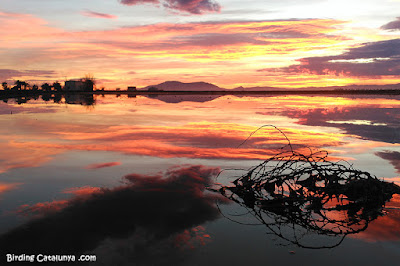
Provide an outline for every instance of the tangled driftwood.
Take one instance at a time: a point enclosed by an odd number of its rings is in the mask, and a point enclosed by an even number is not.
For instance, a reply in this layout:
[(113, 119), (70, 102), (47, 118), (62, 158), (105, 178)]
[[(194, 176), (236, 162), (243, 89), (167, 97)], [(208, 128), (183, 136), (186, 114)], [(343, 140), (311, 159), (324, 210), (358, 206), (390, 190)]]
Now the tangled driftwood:
[[(232, 182), (231, 186), (222, 186), (217, 190), (224, 196), (246, 208), (260, 223), (268, 227), (271, 233), (276, 235), (287, 242), (306, 248), (330, 248), (339, 245), (348, 234), (354, 234), (365, 230), (370, 222), (381, 215), (386, 202), (390, 200), (393, 194), (400, 194), (400, 187), (394, 184), (383, 181), (367, 172), (355, 169), (349, 164), (345, 162), (332, 162), (327, 159), (328, 153), (324, 151), (311, 152), (307, 155), (294, 150), (288, 138), (278, 129), (288, 141), (288, 145), (278, 154), (266, 160)], [(306, 238), (311, 234), (316, 234), (335, 238), (332, 244), (308, 244)], [(231, 216), (227, 218), (234, 220)]]

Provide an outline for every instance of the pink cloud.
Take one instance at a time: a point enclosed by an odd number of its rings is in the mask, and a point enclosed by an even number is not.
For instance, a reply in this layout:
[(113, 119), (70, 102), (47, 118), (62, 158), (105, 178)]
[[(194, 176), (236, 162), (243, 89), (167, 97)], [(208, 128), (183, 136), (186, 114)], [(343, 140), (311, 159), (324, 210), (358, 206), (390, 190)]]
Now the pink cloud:
[(119, 17), (114, 15), (90, 11), (82, 11), (81, 14), (88, 17), (100, 18), (109, 19), (116, 19)]
[[(30, 49), (35, 47), (32, 41), (40, 42), (49, 38), (53, 37), (58, 34), (62, 34), (65, 32), (63, 30), (48, 26), (48, 22), (45, 20), (34, 16), (29, 14), (0, 13), (0, 23), (3, 27), (0, 27), (0, 34), (2, 37), (0, 41), (0, 47), (5, 47), (9, 48), (12, 47), (17, 48), (16, 45), (23, 47), (21, 40), (28, 40)], [(42, 46), (39, 42), (37, 46)]]
[(23, 216), (30, 216), (39, 217), (53, 213), (61, 210), (68, 206), (68, 201), (66, 200), (54, 200), (56, 201), (48, 202), (42, 202), (31, 205), (26, 204), (19, 207), (17, 211), (17, 213)]
[(84, 187), (79, 187), (69, 188), (64, 190), (63, 193), (68, 194), (72, 194), (76, 196), (79, 196), (90, 195), (94, 193), (101, 192), (101, 188), (97, 187), (94, 187), (86, 186)]

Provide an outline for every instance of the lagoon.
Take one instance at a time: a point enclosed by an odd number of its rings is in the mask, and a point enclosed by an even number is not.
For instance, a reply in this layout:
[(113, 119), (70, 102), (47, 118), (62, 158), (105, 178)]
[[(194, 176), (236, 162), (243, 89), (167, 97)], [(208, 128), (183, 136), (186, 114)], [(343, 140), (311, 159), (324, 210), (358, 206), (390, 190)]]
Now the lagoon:
[[(280, 152), (289, 140), (294, 149), (301, 152), (326, 150), (329, 154), (329, 161), (345, 160), (354, 167), (389, 182), (400, 183), (400, 96), (354, 95), (317, 95), (140, 95), (134, 96), (96, 95), (84, 96), (77, 95), (73, 97), (8, 100), (0, 103), (0, 211), (0, 246), (16, 254), (37, 254), (45, 250), (47, 255), (68, 254), (94, 254), (97, 258), (93, 265), (240, 265), (244, 264), (299, 265), (394, 265), (400, 258), (400, 227), (399, 196), (395, 194), (382, 210), (382, 215), (370, 221), (365, 230), (347, 236), (336, 246), (338, 238), (312, 232), (304, 239), (311, 248), (304, 248), (273, 233), (242, 206), (209, 189), (220, 184), (229, 184), (248, 170)], [(293, 229), (285, 225), (280, 232), (292, 234)]]

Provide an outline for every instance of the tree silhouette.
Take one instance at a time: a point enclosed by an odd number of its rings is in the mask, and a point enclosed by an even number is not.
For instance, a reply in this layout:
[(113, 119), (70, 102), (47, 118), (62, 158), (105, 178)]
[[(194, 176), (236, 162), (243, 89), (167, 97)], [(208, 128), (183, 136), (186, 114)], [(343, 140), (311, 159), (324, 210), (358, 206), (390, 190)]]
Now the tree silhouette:
[(30, 87), (30, 86), (27, 82), (18, 80), (16, 80), (14, 84), (15, 84), (15, 88), (14, 86), (13, 89), (18, 90), (28, 90), (26, 89)]
[(54, 82), (53, 85), (54, 90), (58, 92), (62, 91), (62, 87), (60, 83), (58, 82)]
[(88, 74), (81, 80), (84, 82), (84, 91), (93, 91), (93, 89), (95, 85), (96, 82), (94, 77), (92, 76), (94, 75)]
[(41, 85), (42, 89), (44, 92), (48, 92), (51, 91), (51, 86), (47, 83), (45, 83)]
[(14, 86), (13, 89), (20, 90), (21, 90), (22, 86), (24, 82), (19, 80), (17, 80), (13, 83), (15, 84), (15, 88)]
[(7, 82), (3, 82), (2, 84), (3, 90), (9, 90), (9, 88)]
[(28, 89), (26, 88), (30, 88), (30, 87), (29, 83), (28, 83), (24, 81), (23, 81), (22, 85), (25, 91), (26, 90)]

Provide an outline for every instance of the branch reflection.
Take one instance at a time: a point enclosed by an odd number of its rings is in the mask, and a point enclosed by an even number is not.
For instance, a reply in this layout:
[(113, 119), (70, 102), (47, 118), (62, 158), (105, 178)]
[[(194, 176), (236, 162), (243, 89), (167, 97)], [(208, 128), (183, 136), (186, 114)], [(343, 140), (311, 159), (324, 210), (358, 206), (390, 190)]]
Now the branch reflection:
[[(290, 149), (268, 159), (235, 180), (228, 186), (221, 186), (218, 190), (222, 195), (247, 209), (256, 219), (258, 224), (264, 225), (269, 229), (269, 233), (277, 236), (287, 244), (294, 244), (300, 247), (313, 249), (332, 248), (340, 245), (347, 235), (359, 233), (367, 229), (370, 222), (383, 215), (385, 203), (389, 201), (394, 194), (400, 194), (400, 187), (392, 183), (382, 181), (366, 172), (355, 169), (350, 165), (343, 162), (336, 163), (328, 161), (326, 152), (320, 151), (306, 155), (293, 150), (289, 143)], [(239, 218), (223, 214), (229, 219), (240, 223)], [(321, 237), (322, 241), (316, 241), (316, 237)]]

